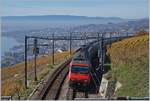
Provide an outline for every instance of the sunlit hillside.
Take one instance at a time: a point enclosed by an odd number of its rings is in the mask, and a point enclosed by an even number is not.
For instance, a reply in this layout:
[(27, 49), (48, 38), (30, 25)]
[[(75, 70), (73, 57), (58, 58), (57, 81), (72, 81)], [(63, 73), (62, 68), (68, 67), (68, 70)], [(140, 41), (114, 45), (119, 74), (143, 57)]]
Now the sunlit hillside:
[(149, 91), (149, 53), (149, 48), (148, 46), (149, 42), (149, 38), (148, 33), (146, 34), (141, 32), (136, 34), (139, 34), (135, 37), (130, 38), (122, 40), (123, 41), (116, 42), (112, 44), (111, 48), (108, 48), (107, 54), (109, 54), (111, 61), (111, 67), (112, 71), (111, 72), (113, 76), (113, 78), (120, 82), (122, 85), (122, 87), (114, 94), (117, 96), (130, 96), (134, 97), (138, 96), (147, 96), (149, 95), (148, 91)]
[[(20, 95), (20, 97), (23, 93), (24, 97), (26, 93), (26, 96), (32, 92), (33, 88), (33, 86), (30, 86), (28, 90), (25, 93), (24, 84), (24, 61), (23, 63), (17, 64), (9, 67), (3, 68), (1, 70), (2, 76), (1, 74), (2, 82), (2, 96), (13, 96), (17, 93), (21, 94)], [(37, 75), (38, 81), (36, 82), (38, 82), (51, 70), (52, 70), (64, 61), (70, 57), (70, 56), (68, 51), (61, 53), (56, 53), (55, 56), (55, 65), (52, 65), (52, 56), (42, 56), (37, 59)], [(28, 80), (30, 84), (28, 85), (34, 85), (34, 60), (30, 60), (32, 61), (28, 61)]]

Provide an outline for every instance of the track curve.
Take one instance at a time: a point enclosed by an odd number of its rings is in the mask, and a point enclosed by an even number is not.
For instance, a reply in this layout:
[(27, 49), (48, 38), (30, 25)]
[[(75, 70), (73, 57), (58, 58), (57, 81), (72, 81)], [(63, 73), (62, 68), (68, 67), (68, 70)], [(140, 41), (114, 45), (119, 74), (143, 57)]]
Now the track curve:
[(68, 73), (69, 67), (68, 69), (69, 62), (70, 64), (71, 59), (68, 60), (63, 64), (59, 67), (58, 66), (58, 70), (57, 68), (49, 79), (48, 83), (41, 92), (40, 94), (39, 92), (39, 95), (37, 99), (40, 100), (57, 100), (59, 96), (61, 89), (61, 88)]

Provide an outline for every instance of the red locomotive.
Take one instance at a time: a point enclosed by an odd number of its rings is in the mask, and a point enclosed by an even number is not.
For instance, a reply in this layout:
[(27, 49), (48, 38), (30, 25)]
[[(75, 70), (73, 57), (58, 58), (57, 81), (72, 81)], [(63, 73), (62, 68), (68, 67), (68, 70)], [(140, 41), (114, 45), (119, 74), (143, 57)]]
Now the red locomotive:
[(86, 88), (89, 84), (91, 80), (91, 77), (89, 69), (90, 66), (87, 60), (84, 49), (81, 49), (80, 51), (76, 53), (76, 54), (72, 60), (70, 64), (69, 73), (68, 78), (69, 76), (69, 86), (72, 88), (79, 86), (78, 85), (82, 86), (86, 86)]
[(91, 48), (90, 44), (89, 46), (85, 46), (81, 47), (79, 51), (77, 51), (70, 64), (68, 79), (69, 77), (69, 85), (71, 88), (75, 88), (79, 86), (81, 89), (81, 86), (87, 87), (87, 89), (89, 85), (92, 80), (92, 72), (95, 71), (96, 68), (94, 68), (95, 63), (96, 65), (95, 59), (97, 59), (98, 53), (97, 49), (96, 44), (93, 44)]
[(81, 61), (80, 62), (77, 60), (74, 61), (74, 60), (70, 63), (69, 78), (69, 83), (70, 87), (76, 86), (79, 85), (88, 86), (90, 82), (91, 78), (91, 76), (89, 72), (89, 66), (85, 61), (83, 62), (82, 60), (82, 63), (80, 63)]

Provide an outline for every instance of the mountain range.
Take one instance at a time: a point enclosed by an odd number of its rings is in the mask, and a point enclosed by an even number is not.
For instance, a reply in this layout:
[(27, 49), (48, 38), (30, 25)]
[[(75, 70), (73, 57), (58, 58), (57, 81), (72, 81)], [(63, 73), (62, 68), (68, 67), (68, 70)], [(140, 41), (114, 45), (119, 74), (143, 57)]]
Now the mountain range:
[(125, 19), (117, 17), (92, 17), (82, 16), (66, 15), (45, 15), (41, 16), (3, 16), (2, 19), (2, 31), (11, 31), (22, 30), (41, 29), (45, 28), (64, 27), (72, 27), (80, 25), (93, 24), (99, 24), (116, 23), (125, 22), (131, 20), (129, 19)]

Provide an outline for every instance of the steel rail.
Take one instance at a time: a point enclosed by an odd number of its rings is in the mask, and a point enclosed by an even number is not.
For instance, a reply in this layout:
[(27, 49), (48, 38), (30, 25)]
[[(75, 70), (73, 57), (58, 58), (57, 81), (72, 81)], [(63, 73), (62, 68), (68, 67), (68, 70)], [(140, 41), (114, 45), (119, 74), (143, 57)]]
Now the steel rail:
[[(35, 99), (41, 100), (48, 99), (46, 98), (53, 100), (59, 99), (58, 98), (59, 94), (63, 83), (66, 76), (68, 72), (68, 67), (66, 66), (70, 63), (71, 59), (70, 59), (64, 63), (59, 67), (57, 67), (59, 68), (55, 70), (52, 75), (49, 79), (48, 83), (47, 84), (38, 95), (39, 96)], [(64, 75), (60, 80), (59, 78), (60, 82), (57, 82), (60, 84), (57, 84), (57, 88), (55, 82), (60, 74), (64, 74)], [(53, 86), (55, 86), (55, 89), (53, 89)], [(47, 94), (51, 95), (48, 97)], [(51, 92), (53, 93), (48, 93)]]

